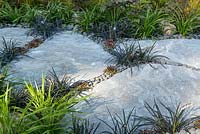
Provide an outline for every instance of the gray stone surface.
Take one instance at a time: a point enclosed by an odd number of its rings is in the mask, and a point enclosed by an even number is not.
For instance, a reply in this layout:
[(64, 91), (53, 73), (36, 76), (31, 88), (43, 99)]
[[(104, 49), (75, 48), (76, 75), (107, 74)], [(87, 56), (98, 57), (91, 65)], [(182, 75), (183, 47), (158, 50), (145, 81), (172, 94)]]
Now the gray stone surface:
[[(152, 102), (154, 98), (160, 99), (171, 106), (181, 101), (183, 105), (187, 104), (190, 106), (200, 106), (200, 73), (192, 70), (180, 67), (170, 66), (166, 68), (156, 65), (157, 69), (154, 69), (147, 65), (143, 65), (139, 70), (137, 68), (133, 68), (133, 72), (132, 77), (129, 70), (123, 72), (106, 81), (99, 84), (91, 91), (87, 92), (88, 94), (92, 94), (90, 101), (90, 105), (84, 103), (77, 107), (86, 113), (84, 116), (89, 118), (94, 122), (98, 119), (94, 118), (97, 116), (105, 121), (110, 119), (108, 116), (107, 107), (113, 112), (119, 113), (124, 108), (127, 112), (135, 106), (139, 114), (146, 114), (143, 105), (144, 101)], [(40, 47), (33, 49), (27, 53), (27, 57), (23, 57), (18, 61), (12, 62), (11, 67), (12, 65), (11, 71), (15, 73), (18, 77), (22, 77), (27, 79), (30, 77), (38, 78), (41, 76), (41, 72), (46, 72), (53, 67), (61, 75), (65, 73), (72, 74), (78, 78), (88, 79), (101, 74), (106, 65), (105, 61), (109, 58), (109, 54), (103, 51), (100, 45), (97, 44), (82, 35), (66, 31), (56, 35), (51, 39), (45, 41)], [(178, 39), (173, 39), (169, 40), (163, 40), (157, 41), (157, 45), (156, 48), (164, 55), (168, 56), (171, 60), (195, 66), (200, 68), (200, 40)], [(145, 46), (153, 44), (152, 40), (139, 41), (142, 46)]]
[[(86, 73), (95, 72), (98, 70), (103, 68), (105, 65), (104, 63), (108, 57), (108, 55), (101, 47), (101, 46), (90, 40), (86, 37), (82, 36), (82, 35), (66, 31), (68, 32), (63, 32), (56, 35), (51, 39), (47, 40), (39, 47), (31, 50), (27, 53), (27, 57), (22, 57), (22, 59), (18, 61), (15, 61), (11, 64), (12, 68), (12, 72), (15, 72), (17, 76), (25, 78), (29, 78), (30, 77), (34, 78), (38, 78), (40, 77), (42, 73), (47, 73), (52, 67), (61, 75), (68, 73), (66, 74), (74, 74), (78, 77), (82, 72), (84, 76), (88, 74)], [(101, 71), (98, 72), (102, 72), (102, 70)]]
[(16, 46), (24, 46), (25, 44), (33, 39), (33, 37), (29, 36), (27, 36), (27, 33), (29, 29), (27, 28), (21, 28), (15, 27), (13, 28), (4, 28), (0, 29), (0, 47), (2, 47), (2, 37), (3, 37), (8, 41), (12, 40), (13, 41), (17, 42), (19, 44)]

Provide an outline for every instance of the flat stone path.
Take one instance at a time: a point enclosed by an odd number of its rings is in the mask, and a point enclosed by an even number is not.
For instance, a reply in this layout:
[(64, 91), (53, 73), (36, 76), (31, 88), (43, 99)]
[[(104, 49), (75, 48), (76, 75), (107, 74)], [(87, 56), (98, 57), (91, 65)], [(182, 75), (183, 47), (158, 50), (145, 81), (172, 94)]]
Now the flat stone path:
[[(146, 114), (143, 104), (146, 101), (151, 103), (155, 99), (159, 99), (172, 106), (176, 103), (181, 102), (190, 106), (200, 106), (200, 73), (186, 68), (171, 66), (167, 66), (164, 68), (158, 65), (154, 65), (157, 69), (152, 68), (148, 65), (144, 65), (138, 71), (138, 68), (133, 68), (133, 72), (131, 76), (130, 70), (128, 70), (116, 75), (112, 78), (99, 84), (91, 91), (86, 93), (93, 95), (89, 101), (90, 105), (82, 103), (78, 108), (87, 113), (84, 117), (89, 117), (93, 122), (97, 121), (96, 116), (105, 120), (111, 120), (108, 116), (107, 107), (109, 108), (111, 112), (119, 113), (124, 108), (127, 112), (134, 107), (136, 107), (139, 114)], [(92, 78), (102, 73), (103, 69), (108, 65), (104, 62), (111, 56), (103, 50), (101, 46), (90, 40), (88, 38), (76, 33), (65, 31), (56, 35), (51, 39), (46, 40), (42, 45), (37, 48), (31, 50), (27, 53), (27, 57), (23, 57), (18, 61), (13, 61), (11, 64), (11, 71), (20, 78), (28, 79), (31, 78), (40, 78), (43, 71), (45, 73), (53, 67), (61, 75), (67, 73), (82, 79)], [(157, 41), (156, 49), (160, 51), (163, 55), (168, 56), (171, 60), (198, 67), (200, 67), (200, 40), (186, 39), (173, 39), (169, 40), (163, 40)], [(154, 41), (147, 40), (139, 42), (143, 46), (151, 45)], [(18, 34), (14, 32), (15, 34), (11, 36), (16, 38)], [(23, 41), (22, 36), (19, 40)], [(23, 36), (26, 43), (26, 37)]]
[(35, 79), (40, 78), (42, 73), (47, 73), (53, 67), (59, 75), (68, 74), (75, 74), (76, 78), (82, 74), (81, 78), (85, 79), (90, 76), (90, 72), (97, 72), (101, 73), (103, 68), (106, 66), (105, 61), (109, 58), (109, 54), (106, 53), (101, 46), (92, 41), (86, 37), (69, 31), (65, 32), (59, 33), (52, 38), (47, 40), (42, 44), (38, 48), (32, 49), (26, 54), (27, 56), (22, 57), (19, 61), (15, 61), (11, 64), (12, 68), (12, 72), (16, 73), (19, 77), (27, 79), (27, 78), (31, 77)]

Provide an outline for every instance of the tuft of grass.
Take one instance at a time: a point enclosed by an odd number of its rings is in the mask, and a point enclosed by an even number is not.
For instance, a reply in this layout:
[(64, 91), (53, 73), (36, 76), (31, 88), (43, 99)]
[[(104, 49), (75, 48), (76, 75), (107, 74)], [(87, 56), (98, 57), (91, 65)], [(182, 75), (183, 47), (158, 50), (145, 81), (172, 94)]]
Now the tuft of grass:
[(59, 78), (59, 77), (55, 71), (53, 67), (51, 71), (49, 71), (49, 73), (46, 78), (46, 85), (44, 85), (48, 88), (47, 89), (50, 87), (52, 88), (51, 95), (55, 98), (53, 99), (58, 99), (64, 96), (64, 95), (69, 93), (72, 89), (70, 87), (72, 83), (72, 78), (66, 75), (62, 76), (62, 78)]
[[(50, 86), (48, 90), (45, 89), (45, 79), (43, 76), (42, 80), (42, 84), (40, 85), (37, 84), (34, 86), (30, 83), (25, 82), (27, 94), (28, 96), (28, 102), (27, 102), (25, 107), (22, 108), (14, 106), (10, 106), (11, 92), (9, 88), (7, 88), (5, 94), (1, 95), (0, 98), (0, 132), (3, 133), (10, 133), (8, 134), (21, 133), (32, 134), (45, 133), (52, 134), (56, 133), (60, 134), (64, 133), (65, 128), (63, 127), (68, 127), (70, 124), (63, 122), (65, 115), (69, 115), (69, 116), (76, 111), (74, 107), (77, 104), (81, 101), (85, 100), (87, 98), (85, 97), (77, 97), (74, 93), (70, 92), (62, 97), (56, 100), (54, 100), (54, 98), (51, 94), (51, 88)], [(46, 93), (47, 90), (47, 95)]]
[(97, 20), (98, 20), (102, 13), (99, 7), (95, 6), (91, 8), (87, 8), (77, 14), (77, 18), (74, 19), (76, 19), (75, 22), (78, 27), (79, 31), (80, 29), (82, 33), (83, 32), (90, 33), (92, 28), (92, 27)]
[(150, 8), (155, 10), (156, 9), (164, 8), (166, 5), (167, 7), (167, 5), (169, 1), (170, 0), (141, 0), (141, 3), (145, 5), (150, 7)]
[(159, 133), (167, 133), (174, 134), (177, 132), (181, 132), (179, 131), (184, 130), (188, 131), (189, 129), (195, 127), (192, 125), (195, 121), (199, 120), (200, 116), (191, 117), (191, 115), (192, 109), (188, 109), (183, 107), (182, 108), (180, 102), (174, 109), (161, 102), (154, 101), (154, 102), (153, 106), (146, 102), (145, 105), (146, 110), (147, 110), (150, 115), (151, 116), (148, 116), (140, 117), (140, 120), (144, 121), (143, 127), (144, 126), (148, 126), (152, 127), (153, 130)]
[(73, 10), (72, 7), (66, 5), (65, 3), (56, 1), (51, 1), (48, 3), (46, 8), (48, 8), (43, 12), (46, 14), (46, 18), (51, 22), (54, 23), (52, 22), (56, 22), (61, 21), (62, 24), (66, 24), (66, 25), (71, 23), (72, 21)]
[(29, 24), (27, 25), (32, 25), (33, 21), (34, 22), (36, 17), (40, 15), (42, 11), (41, 10), (40, 8), (35, 6), (33, 8), (31, 5), (27, 4), (23, 4), (22, 6), (21, 4), (21, 9), (24, 13), (25, 14), (21, 17), (21, 21), (24, 23)]
[(140, 126), (140, 121), (137, 120), (134, 112), (134, 107), (128, 114), (127, 116), (124, 110), (122, 112), (122, 116), (121, 116), (118, 114), (112, 115), (110, 111), (108, 110), (110, 118), (111, 118), (112, 124), (110, 124), (107, 122), (101, 119), (98, 119), (102, 122), (111, 130), (106, 131), (106, 130), (101, 132), (107, 134), (138, 134), (138, 133)]
[(2, 7), (0, 11), (0, 21), (1, 23), (10, 24), (14, 24), (12, 23), (16, 24), (20, 23), (21, 19), (21, 18), (23, 15), (23, 14), (20, 8), (19, 9), (15, 6), (13, 7), (7, 2), (3, 2)]
[(9, 78), (8, 78), (10, 75), (8, 71), (8, 67), (4, 67), (0, 69), (0, 95), (2, 95), (6, 92), (7, 86), (7, 85), (12, 83), (12, 81), (11, 83)]
[(62, 23), (60, 20), (57, 20), (57, 21), (53, 23), (48, 20), (47, 20), (45, 16), (36, 16), (36, 17), (32, 25), (32, 29), (28, 32), (28, 35), (33, 35), (37, 37), (38, 36), (42, 37), (43, 39), (44, 40), (52, 36), (58, 31), (60, 30)]
[(76, 117), (72, 117), (72, 127), (69, 128), (69, 133), (72, 134), (97, 134), (97, 131), (100, 125), (100, 124), (99, 122), (96, 126), (93, 122), (92, 125), (89, 120), (85, 119), (80, 119)]
[(162, 11), (158, 10), (154, 10), (148, 9), (144, 15), (139, 15), (138, 18), (139, 16), (139, 20), (140, 21), (136, 22), (136, 26), (138, 27), (136, 32), (135, 35), (138, 38), (147, 38), (152, 37), (159, 33), (160, 33), (161, 29), (160, 25), (161, 23), (164, 19), (165, 15)]
[(158, 54), (158, 51), (155, 51), (155, 43), (151, 46), (146, 47), (142, 48), (140, 45), (136, 45), (136, 43), (134, 43), (129, 45), (127, 44), (123, 44), (123, 46), (118, 46), (109, 53), (113, 56), (107, 61), (113, 63), (113, 62), (118, 66), (134, 67), (136, 66), (138, 67), (143, 64), (148, 64), (153, 67), (152, 64), (153, 63), (157, 61), (159, 61), (165, 59), (169, 59), (165, 56), (161, 55)]
[(6, 40), (3, 36), (2, 38), (3, 42), (2, 43), (3, 45), (1, 49), (0, 50), (0, 61), (1, 67), (5, 66), (6, 65), (12, 61), (13, 60), (17, 59), (20, 54), (17, 50), (16, 52), (17, 48), (16, 50), (17, 47), (16, 47), (19, 43), (15, 41), (12, 40), (12, 39), (8, 41), (6, 41)]
[(183, 36), (187, 36), (189, 34), (194, 33), (195, 30), (199, 28), (200, 28), (199, 20), (200, 16), (196, 11), (188, 12), (186, 12), (183, 8), (176, 6), (178, 7), (172, 8), (171, 7), (171, 11), (172, 17), (171, 15), (170, 21), (176, 26), (177, 32)]
[(10, 100), (10, 91), (12, 89), (10, 89), (8, 84), (6, 89), (5, 87), (5, 93), (1, 95), (0, 96), (0, 133), (3, 134), (14, 134), (16, 132), (15, 127), (18, 127), (14, 125), (16, 125), (16, 116), (14, 119), (12, 113), (10, 112), (10, 108), (9, 104)]

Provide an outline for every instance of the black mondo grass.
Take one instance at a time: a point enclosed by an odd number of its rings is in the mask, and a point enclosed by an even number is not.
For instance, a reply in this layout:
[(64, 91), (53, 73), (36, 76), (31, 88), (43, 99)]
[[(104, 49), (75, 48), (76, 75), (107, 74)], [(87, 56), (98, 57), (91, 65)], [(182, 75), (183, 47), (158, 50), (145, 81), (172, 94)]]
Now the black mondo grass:
[(52, 22), (49, 20), (44, 16), (36, 16), (35, 19), (31, 25), (32, 25), (32, 29), (28, 32), (28, 36), (29, 35), (33, 36), (38, 37), (38, 36), (43, 38), (44, 40), (48, 38), (53, 36), (55, 34), (62, 29), (62, 22), (61, 20), (57, 20), (53, 22)]
[(136, 67), (134, 66), (140, 67), (140, 65), (144, 64), (148, 64), (153, 67), (152, 64), (162, 60), (168, 59), (168, 57), (158, 54), (158, 51), (155, 51), (155, 43), (151, 46), (145, 47), (143, 48), (139, 45), (141, 44), (137, 45), (135, 44), (137, 43), (133, 43), (129, 45), (125, 44), (122, 45), (124, 46), (118, 46), (112, 50), (111, 49), (110, 53), (112, 56), (112, 58), (108, 59), (108, 62), (114, 63), (118, 66), (124, 66), (132, 68), (130, 67)]
[(139, 130), (139, 129), (141, 126), (141, 122), (137, 120), (136, 115), (135, 117), (136, 112), (135, 114), (135, 108), (132, 109), (132, 110), (127, 113), (129, 114), (126, 114), (125, 110), (122, 111), (122, 115), (116, 114), (112, 115), (108, 108), (109, 117), (111, 118), (111, 124), (101, 119), (98, 119), (110, 129), (108, 130), (102, 131), (103, 134), (138, 134)]
[(51, 87), (52, 89), (51, 94), (52, 92), (52, 97), (53, 95), (55, 99), (57, 99), (65, 95), (71, 91), (70, 86), (72, 83), (72, 78), (67, 75), (63, 75), (63, 76), (61, 79), (58, 75), (54, 69), (53, 67), (51, 71), (50, 70), (46, 78), (46, 87)]
[(144, 121), (143, 126), (148, 126), (152, 127), (153, 130), (158, 133), (165, 133), (176, 134), (174, 133), (179, 132), (182, 130), (188, 131), (189, 129), (194, 128), (194, 127), (193, 123), (198, 120), (200, 119), (200, 116), (196, 116), (192, 117), (191, 115), (194, 109), (192, 109), (185, 107), (181, 106), (180, 102), (174, 109), (170, 107), (159, 101), (159, 103), (156, 101), (155, 100), (153, 106), (146, 102), (145, 103), (145, 107), (148, 112), (150, 116), (139, 117), (139, 118), (143, 123)]
[(0, 48), (0, 59), (1, 67), (2, 67), (6, 65), (12, 61), (12, 60), (17, 59), (20, 54), (17, 50), (16, 47), (19, 43), (11, 39), (9, 41), (5, 41), (7, 40), (3, 37), (2, 38), (2, 42), (3, 40), (2, 44), (2, 48)]
[(80, 119), (76, 117), (72, 117), (72, 127), (71, 127), (68, 129), (72, 132), (69, 133), (76, 134), (97, 134), (97, 131), (100, 125), (100, 123), (97, 124), (97, 125), (94, 123), (90, 123), (90, 121), (86, 119)]

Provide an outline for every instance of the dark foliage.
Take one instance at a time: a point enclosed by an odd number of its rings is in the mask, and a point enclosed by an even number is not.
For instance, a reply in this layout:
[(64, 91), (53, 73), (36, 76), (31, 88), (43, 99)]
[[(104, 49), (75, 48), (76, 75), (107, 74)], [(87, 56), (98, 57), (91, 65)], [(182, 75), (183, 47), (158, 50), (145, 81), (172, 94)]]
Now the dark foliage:
[(37, 16), (35, 20), (32, 25), (32, 29), (28, 32), (28, 35), (33, 35), (37, 37), (37, 36), (41, 36), (44, 40), (54, 35), (54, 34), (62, 29), (62, 22), (61, 20), (57, 20), (54, 22), (52, 22), (48, 20), (43, 16)]
[(118, 115), (119, 114), (112, 115), (108, 109), (108, 111), (112, 122), (112, 126), (110, 123), (103, 121), (105, 120), (99, 119), (111, 130), (109, 131), (104, 131), (101, 133), (110, 134), (138, 134), (138, 132), (140, 125), (140, 121), (137, 121), (137, 120), (134, 113), (133, 113), (134, 111), (134, 107), (128, 114), (127, 116), (125, 112), (123, 109), (122, 116)]
[(18, 50), (16, 46), (20, 43), (17, 42), (12, 40), (6, 41), (6, 40), (3, 36), (2, 38), (3, 42), (2, 43), (3, 45), (1, 49), (0, 50), (0, 64), (1, 64), (0, 66), (2, 67), (6, 65), (12, 61), (19, 58), (17, 57), (22, 54), (18, 51), (16, 50)]
[(140, 45), (136, 45), (136, 42), (130, 45), (124, 44), (123, 45), (123, 46), (118, 45), (115, 49), (111, 50), (110, 53), (112, 56), (113, 57), (109, 59), (108, 62), (114, 62), (118, 67), (118, 65), (123, 66), (133, 67), (136, 66), (138, 67), (143, 64), (148, 64), (152, 66), (151, 64), (155, 63), (156, 62), (165, 59), (169, 59), (165, 56), (161, 55), (158, 54), (158, 51), (155, 51), (155, 43), (154, 45), (142, 48)]
[(68, 133), (75, 134), (97, 134), (97, 131), (100, 125), (100, 124), (99, 122), (96, 126), (93, 122), (92, 124), (88, 121), (90, 120), (85, 119), (81, 119), (83, 120), (76, 118), (78, 117), (72, 117), (72, 126), (69, 131), (71, 131)]
[(145, 105), (146, 110), (149, 112), (150, 116), (148, 116), (140, 117), (140, 120), (144, 121), (144, 126), (151, 126), (153, 130), (154, 130), (159, 133), (166, 133), (175, 134), (176, 132), (180, 132), (181, 130), (185, 130), (187, 131), (195, 126), (191, 125), (196, 121), (200, 119), (200, 116), (196, 116), (192, 117), (191, 113), (192, 113), (194, 109), (185, 108), (180, 105), (182, 104), (178, 104), (174, 109), (159, 101), (159, 103), (156, 101), (155, 100), (153, 106), (146, 102)]

